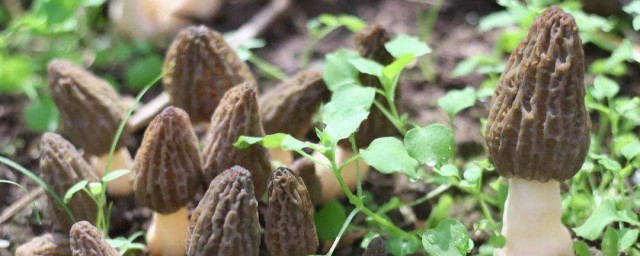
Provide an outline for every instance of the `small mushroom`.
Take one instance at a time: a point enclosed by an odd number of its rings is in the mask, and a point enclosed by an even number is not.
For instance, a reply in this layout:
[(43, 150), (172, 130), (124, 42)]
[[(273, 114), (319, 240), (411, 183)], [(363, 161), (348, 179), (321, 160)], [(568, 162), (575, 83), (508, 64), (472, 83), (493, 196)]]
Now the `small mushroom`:
[[(48, 76), (51, 93), (60, 113), (64, 131), (69, 136), (70, 140), (91, 155), (95, 156), (91, 163), (100, 176), (105, 171), (111, 144), (126, 112), (126, 108), (118, 94), (110, 84), (87, 71), (65, 60), (53, 60), (47, 65)], [(118, 148), (114, 154), (110, 170), (130, 169), (132, 164), (131, 155), (124, 145), (123, 141), (127, 134), (126, 129), (118, 143)], [(125, 175), (109, 183), (108, 192), (113, 196), (125, 196), (131, 194), (131, 187), (129, 183), (130, 175)]]
[(187, 255), (191, 256), (202, 255), (251, 255), (255, 256), (259, 255), (260, 235), (260, 227), (258, 219), (258, 204), (253, 191), (253, 183), (249, 171), (239, 166), (235, 166), (223, 172), (214, 179), (193, 213), (190, 220), (189, 233), (187, 239)]
[(506, 239), (505, 247), (496, 251), (497, 255), (574, 255), (570, 233), (561, 223), (562, 209), (559, 183), (574, 176), (581, 167), (588, 151), (590, 122), (584, 99), (585, 94), (584, 79), (584, 56), (582, 44), (574, 18), (558, 7), (554, 6), (544, 11), (533, 23), (527, 35), (512, 54), (495, 90), (491, 104), (486, 133), (486, 141), (490, 156), (498, 172), (509, 179), (509, 193), (504, 207), (502, 232)]
[(95, 227), (87, 221), (80, 221), (72, 226), (70, 233), (70, 245), (73, 256), (116, 256), (120, 255), (117, 250), (112, 247), (103, 237), (102, 233)]
[[(45, 133), (42, 137), (40, 144), (41, 151), (40, 162), (40, 177), (62, 198), (71, 187), (82, 180), (86, 180), (92, 182), (100, 180), (92, 170), (90, 166), (77, 151), (73, 145), (59, 135), (54, 133)], [(95, 221), (97, 216), (98, 208), (91, 196), (81, 191), (74, 195), (66, 205), (71, 211), (76, 221), (84, 220), (89, 221)], [(62, 231), (66, 231), (70, 229), (73, 224), (73, 222), (59, 204), (47, 193), (49, 199), (47, 205), (53, 221), (53, 225), (58, 229)]]
[(182, 30), (175, 39), (168, 50), (165, 59), (165, 69), (167, 73), (163, 80), (164, 86), (169, 95), (170, 103), (185, 110), (189, 115), (194, 123), (209, 121), (225, 92), (235, 85), (245, 82), (255, 84), (255, 80), (249, 68), (238, 56), (219, 33), (202, 25), (189, 27)]
[(141, 146), (135, 158), (133, 170), (133, 185), (136, 198), (141, 204), (150, 208), (155, 212), (147, 234), (147, 244), (152, 255), (183, 255), (186, 249), (184, 244), (189, 220), (187, 205), (202, 188), (202, 172), (201, 161), (198, 150), (197, 138), (189, 120), (189, 116), (181, 109), (174, 107), (167, 107), (164, 111), (154, 118), (145, 132)]
[[(304, 140), (306, 133), (313, 129), (312, 119), (313, 115), (317, 111), (321, 104), (329, 99), (330, 95), (330, 91), (323, 81), (321, 72), (316, 70), (311, 69), (300, 72), (293, 77), (287, 80), (270, 90), (259, 99), (260, 113), (261, 118), (266, 134), (283, 133), (287, 133), (298, 139)], [(278, 160), (283, 166), (290, 166), (293, 161), (293, 156), (291, 152), (278, 149), (269, 149), (272, 160)]]
[(28, 242), (19, 246), (16, 250), (16, 256), (66, 256), (71, 255), (71, 251), (69, 238), (67, 235), (56, 233), (46, 233), (46, 234), (36, 237), (32, 239)]
[(385, 256), (387, 255), (386, 244), (386, 240), (379, 236), (370, 241), (368, 246), (364, 253), (363, 252), (363, 256)]
[(294, 173), (302, 178), (306, 186), (310, 196), (311, 201), (314, 205), (319, 204), (322, 200), (322, 184), (319, 178), (316, 174), (315, 167), (315, 163), (307, 158), (301, 158), (292, 163), (291, 168)]
[(274, 256), (283, 256), (287, 255), (296, 256), (302, 256), (315, 253), (319, 243), (314, 223), (313, 214), (314, 208), (305, 184), (301, 178), (295, 174), (289, 169), (281, 167), (272, 173), (268, 186), (268, 208), (265, 220), (266, 225), (265, 232), (265, 240), (266, 246), (270, 254)]
[(265, 136), (260, 120), (257, 101), (254, 86), (249, 83), (244, 83), (231, 88), (224, 96), (212, 117), (210, 129), (202, 156), (205, 181), (208, 182), (225, 170), (236, 165), (242, 166), (251, 172), (256, 195), (261, 196), (265, 192), (269, 175), (272, 169), (269, 159), (268, 151), (263, 146), (255, 146), (245, 149), (238, 149), (233, 145), (241, 135), (248, 136)]

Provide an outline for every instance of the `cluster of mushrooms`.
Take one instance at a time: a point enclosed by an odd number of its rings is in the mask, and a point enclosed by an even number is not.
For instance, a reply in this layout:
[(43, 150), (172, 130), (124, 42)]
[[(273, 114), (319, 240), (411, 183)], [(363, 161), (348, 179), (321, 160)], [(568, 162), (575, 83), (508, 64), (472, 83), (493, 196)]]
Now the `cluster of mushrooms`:
[[(253, 74), (217, 32), (201, 26), (184, 29), (177, 37), (166, 54), (164, 85), (172, 104), (153, 119), (147, 128), (134, 160), (124, 145), (128, 128), (120, 142), (111, 169), (130, 169), (132, 174), (109, 183), (108, 192), (113, 197), (123, 197), (133, 193), (138, 202), (156, 212), (147, 233), (148, 250), (153, 255), (258, 255), (263, 232), (265, 246), (271, 255), (304, 255), (316, 253), (319, 244), (313, 220), (314, 205), (332, 200), (342, 194), (331, 172), (304, 158), (297, 159), (289, 152), (266, 149), (260, 146), (241, 149), (232, 146), (239, 136), (261, 136), (282, 131), (302, 140), (313, 127), (312, 115), (331, 95), (318, 70), (303, 71), (259, 97)], [(507, 239), (506, 247), (495, 251), (499, 255), (574, 255), (570, 235), (561, 222), (560, 182), (570, 178), (580, 169), (588, 149), (590, 121), (584, 103), (584, 54), (574, 19), (557, 7), (551, 7), (537, 18), (526, 37), (512, 54), (493, 96), (486, 133), (489, 154), (498, 172), (509, 179), (510, 189), (504, 212), (503, 233)], [(105, 168), (105, 159), (119, 124), (127, 110), (120, 97), (108, 83), (67, 61), (54, 60), (48, 66), (51, 91), (63, 119), (62, 133), (86, 152), (84, 158), (71, 143), (58, 134), (48, 133), (41, 138), (41, 176), (60, 195), (80, 180), (97, 181)], [(32, 255), (44, 252), (54, 255), (118, 255), (91, 223), (95, 220), (97, 206), (87, 194), (77, 193), (68, 204), (77, 221), (74, 225), (59, 205), (50, 200), (51, 218), (59, 233), (46, 234), (20, 247), (17, 255)], [(389, 38), (383, 28), (374, 27), (356, 35), (356, 48), (361, 55), (384, 64), (390, 64), (394, 59), (383, 47)], [(357, 145), (365, 148), (375, 137), (396, 135), (395, 129), (378, 109), (374, 108), (357, 133)], [(372, 241), (364, 255), (386, 255), (385, 240), (378, 237)], [(263, 214), (264, 228), (259, 223), (258, 200), (266, 193), (267, 210)], [(194, 131), (195, 125), (204, 125), (208, 131), (201, 151), (198, 137)], [(347, 160), (353, 153), (348, 145), (340, 145), (337, 162)], [(351, 187), (355, 185), (355, 171), (348, 167), (343, 174)], [(361, 75), (362, 84), (380, 86), (375, 77)]]

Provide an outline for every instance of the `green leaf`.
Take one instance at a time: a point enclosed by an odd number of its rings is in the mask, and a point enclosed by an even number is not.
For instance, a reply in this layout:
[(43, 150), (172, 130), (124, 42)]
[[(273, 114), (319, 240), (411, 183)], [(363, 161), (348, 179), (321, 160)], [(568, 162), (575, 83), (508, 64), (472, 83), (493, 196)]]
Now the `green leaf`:
[(345, 85), (356, 85), (360, 84), (359, 73), (357, 69), (351, 64), (350, 60), (361, 58), (357, 52), (349, 50), (342, 49), (335, 52), (325, 55), (325, 64), (324, 68), (323, 79), (327, 86), (332, 92)]
[(611, 99), (618, 93), (620, 89), (618, 84), (614, 81), (610, 79), (605, 76), (600, 75), (595, 78), (594, 83), (594, 89), (591, 94), (598, 100), (604, 100), (602, 99), (607, 98)]
[(387, 247), (388, 251), (391, 255), (398, 256), (414, 255), (418, 249), (420, 245), (417, 239), (413, 240), (403, 239), (402, 237), (392, 236), (387, 241)]
[(438, 200), (436, 204), (432, 209), (427, 220), (426, 225), (430, 227), (435, 225), (448, 217), (451, 209), (453, 205), (453, 197), (448, 194), (443, 194)]
[(366, 74), (372, 75), (378, 77), (382, 76), (382, 71), (384, 67), (380, 64), (372, 60), (366, 59), (367, 58), (358, 57), (360, 58), (350, 59), (349, 62), (360, 72)]
[(437, 124), (433, 124), (426, 127), (421, 127), (412, 129), (406, 134), (404, 143), (410, 155), (421, 163), (430, 166), (446, 163), (452, 154), (453, 148), (453, 134), (450, 129), (442, 125)]
[(619, 240), (617, 231), (613, 228), (611, 227), (607, 227), (601, 245), (601, 249), (604, 256), (616, 256), (618, 255), (619, 247), (618, 249)]
[(322, 117), (323, 121), (326, 126), (324, 130), (330, 137), (332, 142), (336, 143), (340, 140), (344, 139), (348, 137), (357, 130), (361, 123), (367, 118), (375, 96), (375, 89), (371, 87), (347, 86), (341, 86), (335, 90), (330, 101), (322, 108)]
[(59, 113), (53, 101), (50, 97), (44, 97), (37, 101), (33, 101), (30, 106), (24, 112), (26, 125), (32, 130), (38, 132), (53, 131), (57, 128), (58, 124)]
[(471, 163), (472, 164), (468, 164), (463, 174), (464, 179), (472, 183), (474, 183), (478, 181), (482, 176), (482, 168), (475, 164)]
[(439, 174), (445, 177), (459, 177), (459, 169), (454, 165), (448, 164), (444, 164), (440, 169), (436, 168), (435, 171)]
[(618, 171), (623, 168), (622, 167), (618, 162), (606, 156), (604, 156), (598, 160), (598, 163), (602, 165), (606, 169), (612, 171)]
[(385, 47), (390, 54), (395, 57), (399, 58), (406, 54), (411, 54), (415, 57), (419, 57), (429, 53), (433, 50), (425, 43), (420, 41), (418, 37), (411, 36), (404, 34), (400, 34), (395, 38), (391, 41), (386, 43)]
[(406, 54), (401, 56), (382, 70), (382, 75), (383, 73), (384, 77), (391, 81), (398, 76), (405, 67), (415, 59), (416, 58), (412, 55), (410, 54)]
[(25, 56), (20, 55), (12, 56), (4, 56), (0, 53), (0, 63), (2, 63), (2, 68), (0, 68), (0, 93), (8, 93), (10, 94), (25, 93), (33, 95), (35, 92), (33, 87), (33, 83), (28, 82), (29, 78), (34, 75), (30, 64), (32, 60)]
[(323, 241), (329, 241), (336, 238), (343, 224), (346, 220), (346, 212), (343, 206), (337, 201), (331, 201), (323, 206), (314, 216), (314, 221), (319, 238)]
[(583, 237), (589, 240), (594, 240), (598, 238), (606, 226), (615, 221), (620, 221), (629, 223), (635, 225), (640, 225), (640, 223), (637, 219), (637, 217), (630, 216), (623, 211), (616, 211), (615, 202), (611, 199), (605, 199), (593, 212), (589, 218), (580, 226), (573, 229), (576, 233), (576, 235)]
[(575, 241), (573, 245), (574, 251), (576, 252), (576, 256), (592, 256), (589, 247), (585, 242), (581, 241)]
[(342, 15), (338, 16), (337, 21), (351, 31), (355, 33), (359, 32), (360, 31), (366, 27), (366, 22), (358, 17), (357, 16), (349, 15)]
[(504, 11), (500, 11), (492, 13), (482, 18), (479, 23), (478, 27), (481, 32), (487, 31), (496, 28), (502, 28), (507, 27), (513, 25), (516, 21), (512, 14), (509, 11), (505, 10)]
[(624, 157), (629, 161), (630, 161), (640, 154), (640, 141), (636, 140), (628, 144), (621, 149), (621, 152)]
[(462, 90), (452, 90), (448, 91), (446, 95), (439, 99), (438, 102), (439, 107), (443, 109), (448, 115), (452, 117), (461, 111), (476, 104), (476, 95), (475, 90), (471, 87), (467, 87)]
[(104, 4), (106, 0), (83, 0), (82, 3), (84, 6), (95, 7), (99, 6)]
[(426, 230), (422, 236), (422, 245), (429, 255), (438, 256), (449, 256), (466, 255), (473, 247), (473, 241), (469, 238), (465, 225), (454, 219), (446, 219), (440, 222), (434, 229)]
[(304, 148), (310, 147), (315, 148), (309, 144), (296, 139), (290, 135), (282, 133), (277, 133), (275, 134), (267, 135), (263, 137), (240, 136), (234, 144), (235, 147), (242, 149), (247, 148), (255, 144), (259, 144), (267, 148), (279, 148), (287, 150), (300, 150)]
[(384, 137), (376, 139), (370, 144), (368, 148), (363, 150), (361, 148), (360, 152), (365, 162), (379, 171), (383, 173), (390, 173), (397, 172), (404, 173), (411, 177), (415, 177), (419, 163), (409, 155), (402, 142), (394, 137)]
[(102, 181), (106, 183), (107, 183), (116, 179), (131, 172), (130, 170), (126, 170), (122, 169), (124, 170), (118, 170), (109, 172), (108, 174), (102, 177)]
[(506, 242), (506, 238), (501, 234), (492, 234), (490, 238), (490, 243), (493, 248), (502, 248), (505, 246)]
[(637, 241), (640, 234), (640, 230), (636, 229), (632, 229), (622, 228), (622, 229), (618, 231), (619, 243), (619, 251), (625, 251), (626, 253), (631, 246), (635, 245)]
[(76, 193), (84, 188), (88, 183), (88, 181), (86, 180), (82, 180), (72, 186), (65, 194), (63, 199), (65, 204), (69, 202), (75, 193)]
[(92, 182), (88, 184), (89, 190), (92, 194), (94, 196), (99, 196), (102, 192), (102, 183), (100, 182)]
[(139, 90), (143, 88), (152, 81), (158, 77), (161, 73), (163, 62), (162, 58), (156, 55), (152, 55), (145, 58), (139, 59), (132, 63), (126, 71), (125, 76), (126, 83), (128, 87), (135, 90)]

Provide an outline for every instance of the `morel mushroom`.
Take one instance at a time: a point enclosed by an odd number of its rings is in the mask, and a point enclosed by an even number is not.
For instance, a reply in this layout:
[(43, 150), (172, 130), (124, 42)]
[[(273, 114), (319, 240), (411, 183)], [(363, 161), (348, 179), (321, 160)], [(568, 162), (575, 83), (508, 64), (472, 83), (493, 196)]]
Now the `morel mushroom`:
[(56, 233), (46, 233), (46, 234), (36, 237), (32, 239), (28, 242), (19, 246), (16, 250), (16, 256), (66, 256), (71, 255), (71, 251), (69, 238), (67, 235)]
[(197, 138), (192, 128), (188, 115), (181, 109), (174, 107), (167, 107), (164, 111), (154, 118), (145, 132), (141, 146), (135, 158), (133, 170), (134, 176), (133, 185), (136, 198), (141, 204), (150, 208), (155, 211), (152, 222), (147, 233), (147, 244), (152, 255), (184, 255), (186, 234), (189, 220), (187, 205), (202, 188), (202, 174), (201, 161), (198, 150)]
[(258, 219), (258, 204), (253, 191), (253, 184), (250, 173), (245, 169), (239, 166), (235, 166), (219, 174), (211, 183), (208, 189), (191, 216), (189, 232), (187, 240), (187, 255), (191, 256), (202, 255), (236, 255), (257, 256), (259, 252), (260, 236), (260, 227)]
[(387, 255), (386, 244), (386, 240), (379, 236), (369, 242), (369, 244), (367, 248), (363, 254), (363, 256), (385, 256)]
[(185, 110), (189, 115), (194, 123), (209, 121), (217, 106), (226, 91), (235, 85), (245, 82), (255, 84), (255, 80), (249, 68), (238, 56), (219, 33), (209, 29), (205, 25), (192, 26), (182, 30), (171, 45), (165, 57), (165, 67), (167, 74), (163, 79), (163, 84), (169, 95), (170, 103)]
[(550, 7), (535, 20), (526, 37), (512, 54), (495, 90), (491, 104), (486, 133), (486, 141), (490, 156), (498, 172), (509, 179), (509, 192), (503, 216), (503, 233), (507, 240), (505, 247), (497, 251), (497, 255), (573, 255), (571, 236), (561, 222), (562, 210), (559, 183), (572, 177), (580, 169), (588, 150), (590, 122), (584, 100), (584, 60), (582, 44), (574, 18), (558, 7)]
[(251, 172), (256, 194), (259, 198), (265, 192), (269, 175), (272, 169), (269, 159), (268, 151), (263, 147), (258, 145), (243, 149), (238, 149), (233, 145), (241, 135), (248, 136), (265, 136), (260, 120), (257, 101), (254, 86), (249, 83), (244, 83), (231, 88), (224, 96), (212, 117), (210, 131), (202, 154), (205, 179), (208, 182), (225, 170), (236, 165), (242, 166)]
[(120, 255), (104, 238), (101, 232), (95, 227), (87, 221), (80, 221), (72, 226), (70, 233), (70, 241), (72, 253), (73, 256), (86, 256), (90, 255), (101, 256), (116, 256)]
[(305, 185), (302, 179), (287, 168), (279, 168), (271, 174), (268, 186), (268, 208), (265, 220), (266, 225), (265, 232), (265, 240), (266, 246), (270, 254), (274, 256), (282, 256), (286, 255), (297, 256), (302, 256), (315, 253), (319, 243), (314, 223), (313, 216), (314, 207), (311, 202), (309, 194)]
[[(91, 155), (95, 156), (91, 163), (99, 175), (103, 175), (105, 170), (111, 145), (119, 126), (125, 115), (126, 109), (119, 96), (111, 85), (87, 71), (65, 60), (53, 60), (48, 65), (48, 78), (53, 99), (60, 113), (64, 131), (69, 136), (71, 141)], [(126, 135), (126, 131), (119, 140), (118, 148), (114, 154), (109, 171), (123, 169), (131, 169), (132, 159), (130, 154), (123, 144), (123, 140)], [(125, 175), (109, 183), (108, 192), (115, 196), (125, 196), (131, 193), (131, 186), (129, 182), (129, 175)]]
[[(59, 135), (54, 133), (45, 133), (42, 137), (40, 145), (41, 149), (40, 164), (40, 175), (43, 181), (48, 184), (58, 195), (63, 196), (74, 185), (82, 180), (86, 180), (90, 182), (98, 181), (99, 179), (89, 165), (77, 151), (74, 146)], [(67, 204), (76, 221), (84, 220), (89, 221), (95, 221), (97, 216), (97, 206), (91, 197), (87, 194), (82, 192), (77, 192), (70, 200)], [(71, 228), (73, 222), (60, 205), (47, 193), (49, 199), (47, 205), (53, 221), (53, 225), (58, 229), (65, 232)]]
[[(330, 92), (322, 78), (322, 73), (316, 70), (306, 70), (299, 73), (270, 90), (259, 99), (260, 113), (263, 126), (266, 134), (283, 133), (287, 133), (298, 139), (304, 140), (304, 136), (313, 128), (312, 117), (322, 103), (328, 100), (330, 96)], [(269, 149), (272, 160), (278, 160), (283, 166), (290, 166), (293, 161), (293, 156), (291, 152), (278, 149)]]

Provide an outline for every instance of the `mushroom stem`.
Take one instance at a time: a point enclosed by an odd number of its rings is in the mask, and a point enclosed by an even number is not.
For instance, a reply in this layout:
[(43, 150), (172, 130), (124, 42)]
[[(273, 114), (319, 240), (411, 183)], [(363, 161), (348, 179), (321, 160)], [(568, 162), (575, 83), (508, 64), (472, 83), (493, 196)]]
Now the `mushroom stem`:
[[(131, 178), (131, 173), (128, 173), (110, 182), (107, 188), (107, 192), (111, 195), (117, 197), (123, 197), (132, 194), (132, 186), (130, 182)], [(133, 166), (133, 161), (129, 151), (124, 147), (122, 147), (115, 151), (113, 157), (109, 170), (110, 171), (120, 170), (125, 169), (130, 171)], [(99, 176), (104, 176), (104, 175), (109, 157), (108, 153), (101, 156), (93, 156), (91, 162), (94, 169)]]
[(147, 231), (147, 244), (150, 254), (155, 256), (160, 255), (186, 255), (186, 247), (185, 243), (187, 236), (189, 225), (189, 213), (186, 207), (184, 207), (175, 212), (165, 215), (154, 212), (152, 221)]
[[(322, 191), (322, 196), (321, 203), (323, 204), (338, 198), (343, 198), (345, 195), (337, 179), (331, 171), (316, 163), (315, 166), (316, 174), (320, 180)], [(357, 170), (359, 169), (361, 179), (364, 180), (367, 175), (369, 167), (361, 157), (357, 160), (350, 163), (344, 167), (341, 173), (345, 183), (350, 190), (355, 190), (357, 183)], [(335, 160), (338, 167), (354, 155), (351, 149), (346, 149), (340, 146), (337, 146), (335, 154)], [(330, 165), (330, 164), (327, 158), (319, 152), (315, 151), (313, 157)], [(356, 163), (358, 164), (358, 168), (356, 168)]]
[(561, 222), (562, 212), (562, 206), (559, 182), (553, 180), (546, 182), (531, 181), (512, 177), (509, 181), (509, 192), (504, 208), (502, 233), (506, 238), (506, 244), (504, 248), (496, 250), (496, 256), (511, 256), (544, 255), (555, 256), (574, 255), (571, 237), (568, 230)]
[(271, 158), (272, 164), (273, 165), (278, 165), (275, 167), (291, 167), (291, 166), (293, 162), (293, 155), (291, 151), (278, 148), (273, 148), (269, 149), (269, 154)]

